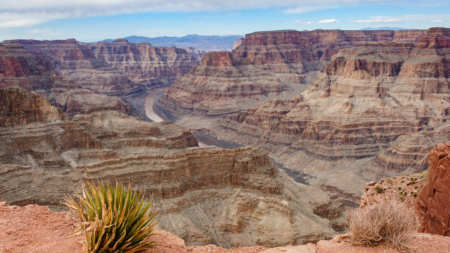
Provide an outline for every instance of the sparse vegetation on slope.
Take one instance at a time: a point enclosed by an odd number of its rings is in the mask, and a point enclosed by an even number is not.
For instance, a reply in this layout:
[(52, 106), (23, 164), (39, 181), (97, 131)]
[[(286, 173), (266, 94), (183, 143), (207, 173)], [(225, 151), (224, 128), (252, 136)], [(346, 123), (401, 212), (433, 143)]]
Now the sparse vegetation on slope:
[(146, 249), (156, 247), (155, 243), (147, 240), (153, 233), (154, 226), (157, 224), (157, 214), (151, 206), (153, 201), (146, 203), (140, 192), (132, 192), (129, 185), (127, 189), (121, 185), (114, 186), (102, 183), (97, 187), (91, 184), (86, 187), (84, 185), (82, 189), (83, 196), (78, 196), (78, 203), (76, 200), (67, 198), (65, 204), (75, 215), (79, 220), (79, 224), (72, 235), (85, 233), (86, 237), (84, 252), (94, 253), (109, 252), (121, 252), (128, 253), (139, 252)]

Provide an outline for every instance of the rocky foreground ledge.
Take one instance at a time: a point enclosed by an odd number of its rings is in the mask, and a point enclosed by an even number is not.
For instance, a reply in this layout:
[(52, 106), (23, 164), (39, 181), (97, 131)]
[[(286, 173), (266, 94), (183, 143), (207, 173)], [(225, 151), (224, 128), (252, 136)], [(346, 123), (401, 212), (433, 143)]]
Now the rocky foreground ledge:
[[(70, 213), (64, 212), (51, 212), (48, 207), (35, 205), (29, 205), (24, 207), (10, 206), (4, 202), (0, 202), (0, 253), (25, 252), (31, 252), (35, 253), (44, 252), (82, 252), (81, 241), (84, 239), (82, 235), (69, 238), (68, 235), (75, 228), (76, 220)], [(330, 241), (321, 240), (316, 244), (312, 244), (272, 248), (266, 248), (262, 246), (226, 249), (212, 245), (185, 247), (185, 241), (170, 233), (162, 230), (157, 230), (158, 235), (151, 238), (161, 245), (157, 248), (145, 251), (147, 253), (203, 252), (214, 253), (256, 253), (260, 252), (267, 253), (328, 253), (352, 252), (367, 253), (390, 252), (397, 253), (398, 251), (381, 246), (373, 248), (359, 247), (351, 246), (342, 241), (343, 236), (338, 236), (334, 239)], [(450, 238), (448, 237), (425, 234), (417, 234), (415, 242), (416, 248), (411, 252), (447, 252), (450, 247)]]

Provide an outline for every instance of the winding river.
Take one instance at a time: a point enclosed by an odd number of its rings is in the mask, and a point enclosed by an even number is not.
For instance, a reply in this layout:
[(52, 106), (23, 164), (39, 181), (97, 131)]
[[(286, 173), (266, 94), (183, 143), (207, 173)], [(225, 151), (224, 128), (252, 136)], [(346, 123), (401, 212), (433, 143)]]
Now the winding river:
[[(169, 88), (164, 88), (152, 92), (147, 95), (145, 99), (145, 110), (146, 116), (150, 119), (155, 122), (161, 122), (165, 120), (162, 118), (154, 111), (153, 106), (155, 102), (162, 97), (162, 94)], [(199, 143), (198, 141), (200, 147), (204, 147), (209, 146), (204, 143), (199, 141)]]

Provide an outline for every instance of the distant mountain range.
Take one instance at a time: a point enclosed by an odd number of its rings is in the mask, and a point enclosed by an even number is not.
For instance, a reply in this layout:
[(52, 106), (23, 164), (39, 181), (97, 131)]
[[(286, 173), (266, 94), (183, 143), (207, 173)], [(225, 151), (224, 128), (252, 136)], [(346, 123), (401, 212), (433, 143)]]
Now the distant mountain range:
[(382, 27), (376, 28), (366, 27), (368, 28), (363, 28), (360, 30), (418, 30), (416, 29), (407, 28), (393, 27)]
[[(209, 51), (227, 51), (232, 50), (234, 42), (240, 39), (244, 35), (228, 35), (224, 36), (212, 35), (211, 36), (205, 35), (190, 34), (183, 37), (158, 37), (152, 38), (140, 36), (134, 36), (124, 37), (130, 42), (135, 43), (148, 42), (154, 46), (158, 46), (165, 47), (175, 46), (179, 48), (187, 48), (191, 47), (208, 52)], [(116, 39), (107, 39), (103, 41), (113, 41)]]

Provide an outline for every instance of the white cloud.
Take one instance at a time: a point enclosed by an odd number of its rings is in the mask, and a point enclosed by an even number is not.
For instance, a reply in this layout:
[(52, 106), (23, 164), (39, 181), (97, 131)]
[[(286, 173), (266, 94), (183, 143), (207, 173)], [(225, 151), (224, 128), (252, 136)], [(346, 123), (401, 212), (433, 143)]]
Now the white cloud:
[(56, 19), (75, 18), (103, 15), (122, 14), (149, 12), (192, 12), (227, 11), (249, 9), (257, 9), (278, 8), (285, 13), (298, 13), (316, 10), (326, 9), (357, 5), (384, 4), (390, 2), (387, 0), (305, 0), (300, 1), (296, 0), (262, 0), (254, 1), (230, 0), (226, 1), (220, 0), (193, 0), (189, 1), (183, 0), (38, 0), (13, 0), (9, 1), (2, 1), (0, 8), (0, 27), (17, 27), (30, 26)]
[(381, 23), (401, 23), (413, 20), (427, 20), (432, 19), (434, 20), (430, 22), (436, 22), (434, 23), (442, 22), (442, 20), (436, 20), (436, 18), (444, 19), (446, 18), (450, 18), (450, 15), (446, 14), (440, 14), (436, 15), (414, 15), (392, 16), (376, 16), (372, 17), (371, 16), (369, 20), (365, 20), (349, 21), (352, 23), (366, 23), (366, 24), (370, 23), (374, 24)]
[(375, 19), (371, 20), (364, 20), (350, 21), (348, 22), (355, 23), (368, 23), (372, 24), (387, 23), (402, 23), (402, 21), (395, 19), (389, 19), (385, 20), (379, 19)]
[(323, 20), (316, 22), (319, 23), (338, 23), (340, 22), (334, 19), (329, 19), (327, 20)]
[(313, 21), (302, 21), (298, 20), (294, 21), (294, 23), (299, 24), (312, 24), (319, 23), (323, 24), (332, 23), (337, 23), (341, 22), (334, 19), (327, 19), (329, 20)]

